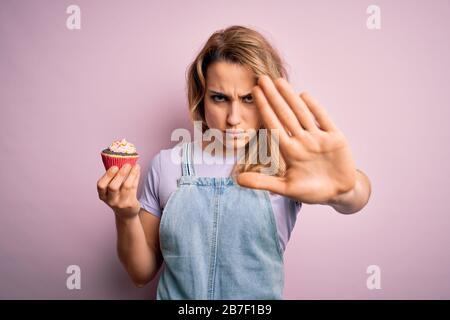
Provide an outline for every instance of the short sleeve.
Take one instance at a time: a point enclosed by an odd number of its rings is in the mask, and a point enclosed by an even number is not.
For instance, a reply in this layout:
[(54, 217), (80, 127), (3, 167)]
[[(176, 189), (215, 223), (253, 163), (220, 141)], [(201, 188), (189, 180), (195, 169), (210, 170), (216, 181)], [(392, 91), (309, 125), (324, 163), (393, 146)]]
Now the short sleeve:
[(160, 152), (151, 159), (148, 172), (144, 180), (144, 184), (141, 195), (139, 199), (140, 204), (143, 209), (158, 217), (161, 217), (160, 199), (159, 195), (160, 175), (161, 168), (160, 157)]

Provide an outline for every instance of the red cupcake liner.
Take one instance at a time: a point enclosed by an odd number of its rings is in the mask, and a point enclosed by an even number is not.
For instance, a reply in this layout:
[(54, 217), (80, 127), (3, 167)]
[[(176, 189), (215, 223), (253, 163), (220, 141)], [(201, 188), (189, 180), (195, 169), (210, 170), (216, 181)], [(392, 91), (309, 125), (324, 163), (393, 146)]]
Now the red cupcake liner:
[(124, 164), (128, 163), (132, 165), (133, 166), (138, 160), (139, 156), (132, 156), (128, 157), (124, 156), (113, 156), (102, 153), (101, 154), (102, 159), (105, 169), (108, 170), (111, 166), (116, 166), (120, 169)]

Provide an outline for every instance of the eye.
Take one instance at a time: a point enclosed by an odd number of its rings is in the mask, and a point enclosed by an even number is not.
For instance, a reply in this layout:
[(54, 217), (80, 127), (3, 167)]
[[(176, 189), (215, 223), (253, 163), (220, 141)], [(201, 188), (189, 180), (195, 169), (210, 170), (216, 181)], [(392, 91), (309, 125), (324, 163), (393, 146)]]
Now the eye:
[[(225, 100), (225, 97), (220, 95), (212, 95), (211, 97), (213, 101), (218, 102), (224, 102)], [(224, 100), (220, 100), (223, 99), (224, 99)]]
[(243, 100), (247, 103), (253, 103), (253, 99), (252, 95), (249, 95), (243, 98)]

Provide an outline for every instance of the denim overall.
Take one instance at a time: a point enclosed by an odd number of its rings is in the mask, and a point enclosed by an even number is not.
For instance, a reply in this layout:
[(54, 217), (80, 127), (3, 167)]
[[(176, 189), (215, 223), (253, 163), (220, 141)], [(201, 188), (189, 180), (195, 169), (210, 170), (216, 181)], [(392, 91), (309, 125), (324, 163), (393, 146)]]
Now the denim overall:
[(177, 181), (177, 188), (169, 198), (163, 212), (160, 224), (160, 246), (165, 264), (157, 288), (157, 299), (203, 299), (282, 299), (284, 280), (283, 252), (278, 239), (275, 219), (268, 191), (242, 187), (230, 177), (195, 177), (193, 162), (193, 142), (183, 144), (182, 163), (182, 175)]

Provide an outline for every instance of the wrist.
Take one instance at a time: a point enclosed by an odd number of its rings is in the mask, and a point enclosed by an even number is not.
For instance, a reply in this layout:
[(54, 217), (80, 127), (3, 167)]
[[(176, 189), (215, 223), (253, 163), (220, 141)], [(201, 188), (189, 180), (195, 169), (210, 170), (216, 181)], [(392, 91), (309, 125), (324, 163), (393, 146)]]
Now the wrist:
[(117, 225), (126, 226), (133, 225), (138, 219), (139, 221), (139, 216), (137, 215), (129, 216), (125, 217), (119, 214), (115, 213), (115, 220)]
[(343, 206), (349, 203), (354, 197), (357, 187), (356, 183), (355, 185), (351, 190), (341, 193), (337, 194), (337, 195), (329, 199), (325, 204), (334, 207)]
[(113, 210), (116, 220), (123, 223), (127, 223), (131, 222), (139, 217), (140, 206), (139, 202), (136, 206), (130, 209), (117, 209)]
[(360, 170), (356, 170), (357, 174), (355, 184), (353, 188), (345, 192), (339, 194), (333, 197), (326, 202), (326, 204), (331, 206), (338, 212), (347, 214), (357, 212), (365, 205), (361, 204), (366, 193), (365, 189), (365, 180), (364, 175)]

